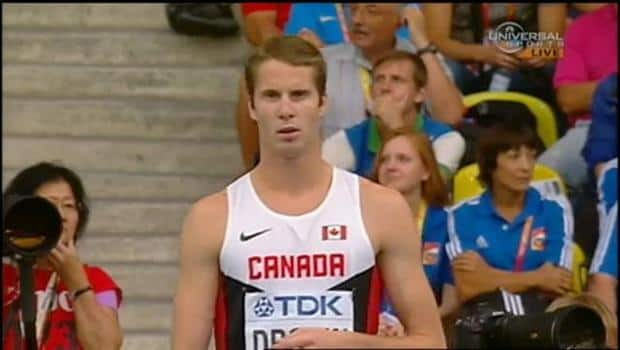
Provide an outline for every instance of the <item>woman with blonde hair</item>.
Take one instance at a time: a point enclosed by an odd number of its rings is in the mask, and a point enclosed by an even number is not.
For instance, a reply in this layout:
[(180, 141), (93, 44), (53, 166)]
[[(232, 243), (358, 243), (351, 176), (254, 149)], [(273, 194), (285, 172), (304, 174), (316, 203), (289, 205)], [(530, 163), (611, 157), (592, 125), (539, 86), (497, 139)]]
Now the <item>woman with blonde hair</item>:
[[(440, 307), (440, 313), (442, 317), (449, 315), (456, 307), (456, 295), (454, 290), (449, 262), (444, 247), (448, 239), (446, 222), (447, 214), (445, 207), (449, 205), (449, 196), (447, 187), (441, 176), (438, 164), (429, 137), (422, 133), (416, 133), (409, 130), (399, 129), (389, 134), (379, 151), (372, 179), (385, 186), (399, 191), (405, 198), (409, 204), (412, 216), (416, 222), (419, 231), (422, 235), (422, 261), (425, 272)], [(388, 298), (384, 298), (380, 330), (388, 334), (392, 333), (391, 329), (397, 328), (398, 324)]]

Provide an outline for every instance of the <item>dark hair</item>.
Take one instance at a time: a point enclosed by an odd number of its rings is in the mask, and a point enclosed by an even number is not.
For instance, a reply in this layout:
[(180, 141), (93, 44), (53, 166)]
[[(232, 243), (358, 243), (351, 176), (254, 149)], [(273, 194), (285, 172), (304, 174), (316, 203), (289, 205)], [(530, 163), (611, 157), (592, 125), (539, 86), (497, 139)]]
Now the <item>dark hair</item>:
[(286, 63), (295, 66), (303, 66), (312, 67), (314, 71), (314, 83), (320, 97), (324, 97), (326, 93), (326, 63), (320, 51), (307, 41), (296, 36), (282, 36), (269, 39), (247, 60), (244, 71), (247, 91), (252, 105), (258, 70), (259, 67), (267, 60), (272, 59)]
[(413, 69), (413, 74), (412, 78), (418, 89), (426, 86), (428, 78), (428, 73), (425, 65), (421, 58), (416, 54), (411, 53), (406, 51), (398, 50), (389, 51), (378, 59), (373, 66), (373, 74), (380, 65), (388, 62), (401, 61), (408, 61), (412, 63)]
[(80, 238), (87, 223), (89, 218), (89, 213), (88, 200), (81, 180), (77, 174), (71, 170), (65, 167), (47, 162), (41, 162), (25, 169), (19, 172), (11, 181), (6, 188), (3, 194), (3, 202), (9, 195), (21, 195), (26, 196), (35, 195), (36, 192), (42, 185), (59, 181), (65, 181), (70, 186), (76, 201), (78, 213), (78, 221), (75, 238), (76, 242)]
[(479, 169), (478, 180), (490, 190), (492, 183), (492, 174), (497, 166), (497, 156), (501, 153), (524, 146), (539, 151), (539, 141), (536, 133), (530, 126), (523, 122), (501, 122), (483, 131), (480, 137), (476, 154), (477, 162)]

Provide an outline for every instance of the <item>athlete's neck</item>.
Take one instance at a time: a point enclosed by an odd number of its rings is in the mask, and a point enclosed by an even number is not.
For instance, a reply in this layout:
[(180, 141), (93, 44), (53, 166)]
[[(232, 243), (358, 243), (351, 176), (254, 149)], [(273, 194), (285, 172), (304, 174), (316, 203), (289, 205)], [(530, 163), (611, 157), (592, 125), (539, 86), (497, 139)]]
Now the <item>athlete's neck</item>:
[(331, 167), (321, 158), (320, 149), (319, 152), (310, 152), (295, 158), (284, 158), (279, 156), (266, 154), (261, 154), (261, 158), (259, 163), (253, 171), (252, 179), (255, 184), (261, 187), (279, 192), (296, 193), (302, 192), (310, 188), (322, 185), (331, 178)]

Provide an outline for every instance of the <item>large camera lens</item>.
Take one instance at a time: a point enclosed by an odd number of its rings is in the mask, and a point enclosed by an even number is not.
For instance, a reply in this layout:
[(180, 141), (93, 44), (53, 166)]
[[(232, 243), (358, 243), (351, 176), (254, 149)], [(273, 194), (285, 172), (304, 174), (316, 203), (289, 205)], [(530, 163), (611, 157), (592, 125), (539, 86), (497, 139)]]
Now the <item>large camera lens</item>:
[(557, 349), (594, 348), (604, 345), (606, 336), (604, 325), (599, 315), (591, 309), (581, 306), (567, 306), (551, 312), (539, 313), (521, 316), (509, 316), (499, 320), (495, 336), (501, 348), (534, 348)]
[(62, 232), (62, 220), (56, 206), (46, 199), (41, 197), (33, 196), (8, 196), (5, 201), (4, 205), (3, 222), (3, 240), (4, 246), (3, 251), (3, 255), (18, 254), (22, 256), (27, 256), (34, 257), (43, 255), (56, 246)]

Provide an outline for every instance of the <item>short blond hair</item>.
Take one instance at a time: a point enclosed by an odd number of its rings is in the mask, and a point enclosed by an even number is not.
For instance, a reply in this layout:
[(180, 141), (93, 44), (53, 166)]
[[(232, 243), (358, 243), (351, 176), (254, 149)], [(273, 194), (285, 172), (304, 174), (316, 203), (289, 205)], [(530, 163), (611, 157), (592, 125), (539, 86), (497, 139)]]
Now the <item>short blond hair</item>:
[(295, 66), (308, 66), (313, 68), (314, 72), (314, 82), (320, 97), (326, 96), (326, 63), (322, 56), (320, 51), (311, 44), (297, 36), (282, 36), (269, 39), (247, 60), (245, 67), (245, 79), (247, 88), (251, 103), (253, 103), (253, 96), (255, 89), (258, 70), (261, 64), (270, 59), (280, 61)]
[(556, 299), (546, 308), (546, 312), (550, 312), (564, 307), (577, 305), (578, 306), (582, 306), (590, 309), (596, 312), (600, 317), (605, 327), (606, 335), (606, 341), (607, 345), (613, 348), (617, 348), (617, 320), (615, 314), (604, 304), (602, 300), (591, 293), (585, 292), (580, 294), (564, 296)]

